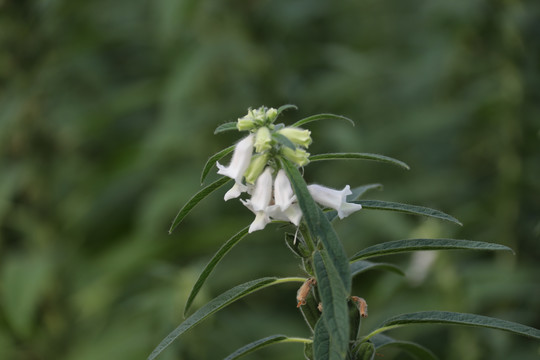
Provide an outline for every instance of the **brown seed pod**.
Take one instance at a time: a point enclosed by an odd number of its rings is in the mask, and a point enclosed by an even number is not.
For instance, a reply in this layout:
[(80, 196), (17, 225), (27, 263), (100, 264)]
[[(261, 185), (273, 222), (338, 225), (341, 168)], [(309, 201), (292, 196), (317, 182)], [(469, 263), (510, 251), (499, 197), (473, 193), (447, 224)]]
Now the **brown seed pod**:
[(355, 302), (357, 304), (361, 317), (365, 318), (366, 317), (368, 316), (368, 309), (367, 311), (368, 306), (366, 301), (362, 298), (357, 296), (350, 296), (351, 300)]
[(306, 280), (298, 290), (297, 293), (297, 297), (296, 297), (298, 302), (297, 307), (298, 308), (301, 306), (306, 304), (306, 299), (309, 294), (310, 291), (313, 286), (316, 285), (316, 278), (312, 277)]

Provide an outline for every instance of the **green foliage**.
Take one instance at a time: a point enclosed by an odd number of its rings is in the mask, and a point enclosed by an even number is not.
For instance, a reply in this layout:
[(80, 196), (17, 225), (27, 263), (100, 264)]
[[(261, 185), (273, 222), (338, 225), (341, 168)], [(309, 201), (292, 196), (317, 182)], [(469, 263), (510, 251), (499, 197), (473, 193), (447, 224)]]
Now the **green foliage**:
[(456, 250), (460, 249), (475, 250), (488, 250), (492, 251), (499, 250), (514, 252), (511, 249), (503, 245), (497, 244), (466, 240), (446, 239), (409, 239), (405, 240), (400, 240), (382, 243), (364, 249), (354, 255), (351, 259), (352, 261), (379, 256), (406, 252), (428, 250)]
[[(24, 0), (0, 2), (0, 78), (3, 86), (0, 101), (0, 263), (0, 359), (47, 359), (76, 360), (144, 358), (182, 318), (182, 309), (191, 288), (209, 258), (229, 237), (245, 225), (251, 216), (238, 206), (220, 201), (220, 194), (199, 204), (171, 237), (167, 233), (172, 215), (197, 190), (200, 169), (210, 155), (230, 145), (236, 139), (231, 132), (211, 135), (217, 124), (240, 117), (249, 105), (298, 103), (299, 112), (285, 111), (281, 116), (292, 121), (322, 111), (336, 112), (356, 121), (354, 129), (338, 122), (313, 122), (314, 154), (335, 151), (371, 151), (399, 158), (414, 166), (407, 174), (377, 163), (356, 164), (321, 162), (305, 169), (305, 179), (335, 186), (382, 182), (386, 191), (373, 198), (435, 207), (462, 220), (465, 226), (455, 229), (428, 219), (365, 210), (336, 226), (349, 255), (376, 243), (403, 238), (457, 238), (504, 244), (517, 253), (440, 252), (421, 278), (411, 278), (419, 258), (402, 256), (394, 260), (410, 277), (403, 279), (382, 272), (359, 274), (352, 287), (374, 307), (364, 327), (399, 313), (431, 308), (480, 313), (540, 327), (538, 195), (540, 172), (538, 146), (539, 50), (538, 33), (539, 2), (434, 1), (368, 2), (279, 1), (244, 4), (209, 1), (95, 1), (89, 2)], [(166, 359), (216, 359), (252, 340), (280, 332), (302, 333), (304, 324), (294, 309), (294, 290), (244, 298), (245, 306), (231, 307), (200, 325), (162, 357)], [(407, 327), (404, 338), (422, 343), (446, 360), (523, 360), (538, 352), (538, 342), (497, 332), (484, 333), (457, 327)], [(282, 244), (282, 235), (269, 230), (241, 243), (223, 259), (223, 272), (214, 272), (194, 300), (195, 309), (233, 285), (258, 277), (302, 272)], [(293, 345), (272, 347), (254, 356), (261, 359), (299, 359)], [(246, 307), (253, 309), (249, 317), (242, 317)], [(234, 265), (241, 261), (246, 267), (240, 271)]]
[(388, 157), (383, 155), (366, 153), (327, 153), (325, 154), (319, 154), (310, 156), (310, 161), (312, 162), (326, 160), (368, 160), (382, 162), (392, 164), (405, 169), (409, 171), (410, 167), (407, 164), (399, 160)]

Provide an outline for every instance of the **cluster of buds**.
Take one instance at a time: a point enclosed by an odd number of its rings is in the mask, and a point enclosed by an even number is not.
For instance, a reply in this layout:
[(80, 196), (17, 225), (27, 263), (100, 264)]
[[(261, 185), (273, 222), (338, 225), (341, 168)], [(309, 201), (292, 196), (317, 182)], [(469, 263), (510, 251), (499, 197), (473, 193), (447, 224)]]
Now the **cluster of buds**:
[[(263, 229), (272, 220), (288, 221), (298, 226), (302, 217), (302, 212), (297, 202), (289, 180), (284, 170), (280, 168), (279, 158), (285, 158), (300, 167), (305, 166), (309, 161), (309, 154), (306, 150), (312, 141), (310, 130), (294, 127), (287, 127), (283, 124), (273, 124), (279, 115), (277, 109), (262, 107), (258, 109), (250, 109), (247, 115), (238, 119), (237, 126), (238, 131), (246, 131), (250, 133), (236, 144), (229, 166), (224, 166), (217, 162), (218, 173), (231, 178), (235, 180), (235, 184), (225, 195), (224, 200), (236, 198), (245, 192), (251, 195), (250, 199), (240, 201), (255, 214), (255, 219), (249, 228), (249, 232)], [(346, 203), (346, 196), (352, 194), (348, 185), (342, 190), (335, 190), (319, 185), (309, 185), (308, 188), (315, 201), (324, 206), (336, 209), (340, 218), (346, 217), (351, 213), (362, 208), (358, 204)]]

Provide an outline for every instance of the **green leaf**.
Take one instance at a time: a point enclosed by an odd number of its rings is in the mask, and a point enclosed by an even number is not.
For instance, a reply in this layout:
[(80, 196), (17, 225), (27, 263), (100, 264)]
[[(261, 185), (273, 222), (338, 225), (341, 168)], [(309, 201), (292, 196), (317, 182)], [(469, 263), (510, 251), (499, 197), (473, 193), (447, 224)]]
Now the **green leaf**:
[(312, 342), (310, 339), (296, 338), (291, 338), (284, 335), (272, 335), (258, 340), (244, 346), (236, 351), (225, 358), (225, 360), (232, 360), (237, 359), (245, 355), (260, 349), (267, 346), (279, 343), (294, 342), (308, 344)]
[(304, 356), (306, 360), (314, 360), (313, 345), (313, 343), (306, 343), (304, 346)]
[(367, 160), (387, 163), (398, 166), (407, 170), (411, 169), (407, 164), (399, 160), (386, 156), (377, 154), (367, 153), (327, 153), (325, 154), (321, 154), (313, 155), (309, 157), (310, 162), (322, 161), (327, 160)]
[(375, 346), (376, 350), (380, 350), (388, 346), (397, 347), (407, 352), (415, 357), (419, 360), (438, 360), (437, 356), (432, 352), (428, 349), (416, 343), (407, 341), (396, 340), (388, 336), (382, 334), (378, 334), (371, 338), (371, 340)]
[(179, 224), (189, 213), (197, 204), (213, 192), (233, 179), (226, 177), (222, 177), (217, 180), (204, 188), (197, 193), (181, 208), (176, 216), (173, 221), (169, 230), (170, 235)]
[(237, 126), (237, 122), (229, 122), (220, 125), (215, 129), (214, 134), (216, 134), (228, 131), (234, 130), (238, 130)]
[(303, 218), (313, 239), (320, 241), (328, 252), (328, 254), (335, 268), (339, 274), (346, 291), (350, 293), (351, 285), (351, 278), (349, 265), (346, 254), (340, 241), (331, 224), (328, 220), (326, 216), (312, 198), (305, 182), (297, 168), (288, 160), (283, 158), (282, 163), (283, 167), (286, 172), (294, 191), (303, 214)]
[[(329, 359), (344, 359), (347, 352), (349, 337), (349, 332), (348, 309), (347, 302), (348, 292), (344, 287), (334, 266), (326, 250), (315, 251), (313, 258), (315, 271), (317, 280), (317, 286), (323, 307), (322, 317), (329, 335)], [(317, 360), (320, 357), (316, 356)]]
[(364, 342), (360, 344), (356, 350), (355, 360), (374, 360), (375, 358), (375, 345), (369, 342)]
[(354, 277), (360, 274), (369, 270), (376, 269), (387, 270), (398, 274), (404, 276), (404, 272), (397, 266), (393, 264), (387, 263), (374, 263), (369, 261), (365, 261), (359, 260), (361, 261), (356, 261), (350, 264), (351, 271), (352, 277)]
[(324, 114), (319, 114), (310, 116), (306, 118), (302, 119), (290, 126), (295, 127), (299, 127), (310, 122), (322, 120), (343, 120), (347, 121), (353, 125), (351, 126), (355, 126), (355, 122), (350, 119), (346, 117), (339, 115), (332, 114), (326, 113), (322, 113)]
[(358, 201), (354, 201), (355, 204), (361, 204), (364, 209), (385, 210), (394, 211), (417, 215), (421, 215), (440, 219), (455, 223), (455, 224), (462, 225), (458, 220), (451, 216), (438, 210), (433, 209), (425, 207), (405, 204), (399, 203), (376, 200), (360, 200)]
[(400, 240), (387, 242), (371, 246), (357, 253), (352, 257), (352, 261), (378, 256), (407, 252), (422, 250), (456, 250), (460, 249), (471, 250), (487, 250), (492, 251), (501, 250), (514, 252), (510, 248), (503, 245), (491, 243), (475, 241), (450, 239), (408, 239), (404, 240)]
[(248, 234), (249, 226), (243, 229), (228, 240), (221, 247), (216, 253), (205, 267), (199, 276), (190, 293), (184, 309), (184, 317), (191, 306), (195, 297), (210, 274), (224, 256), (241, 240)]
[(218, 161), (233, 151), (236, 145), (233, 145), (227, 148), (226, 148), (215, 154), (210, 157), (204, 166), (201, 175), (201, 185), (202, 185), (207, 176), (209, 172), (215, 165), (217, 161)]
[(540, 340), (540, 330), (522, 324), (495, 318), (473, 314), (439, 311), (426, 311), (399, 315), (390, 319), (386, 320), (376, 332), (380, 332), (386, 329), (407, 325), (416, 324), (446, 324), (472, 326), (488, 328), (501, 330), (528, 337), (534, 338)]
[(294, 277), (288, 278), (283, 278), (267, 277), (247, 282), (237, 286), (229, 290), (210, 301), (190, 316), (167, 336), (154, 350), (149, 356), (147, 360), (153, 360), (179, 336), (188, 330), (195, 326), (208, 317), (230, 304), (258, 290), (281, 283), (292, 282), (303, 282), (307, 279)]
[(367, 192), (373, 190), (380, 190), (384, 189), (382, 184), (375, 183), (373, 184), (368, 184), (361, 186), (355, 188), (351, 190), (352, 194), (347, 196), (347, 201), (352, 201), (356, 200), (361, 197)]
[(287, 104), (280, 106), (277, 110), (278, 117), (283, 111), (290, 109), (292, 109), (297, 110), (298, 108), (297, 106), (290, 104)]
[[(321, 317), (317, 323), (314, 330), (313, 344), (313, 352), (315, 360), (331, 360), (330, 347), (330, 336), (327, 329), (323, 318)], [(339, 357), (340, 355), (338, 354), (336, 359), (342, 360), (345, 357)]]
[(313, 332), (318, 321), (321, 317), (321, 313), (318, 308), (318, 302), (314, 296), (311, 290), (306, 299), (306, 304), (300, 307), (301, 312), (307, 324)]
[(288, 147), (294, 150), (296, 147), (293, 142), (289, 140), (286, 136), (283, 135), (278, 133), (274, 133), (272, 136), (276, 141), (284, 146)]

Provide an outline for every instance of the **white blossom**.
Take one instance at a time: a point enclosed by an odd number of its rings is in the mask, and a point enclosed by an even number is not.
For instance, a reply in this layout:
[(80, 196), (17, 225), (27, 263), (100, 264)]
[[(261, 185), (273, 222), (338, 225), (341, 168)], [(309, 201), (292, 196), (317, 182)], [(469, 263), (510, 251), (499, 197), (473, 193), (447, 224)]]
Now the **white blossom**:
[(352, 193), (348, 184), (343, 190), (336, 190), (320, 185), (314, 184), (307, 187), (314, 200), (321, 205), (337, 210), (339, 218), (342, 219), (354, 212), (359, 210), (363, 207), (360, 204), (348, 203), (345, 198)]
[(237, 143), (233, 153), (231, 161), (228, 167), (226, 167), (216, 162), (216, 166), (218, 167), (218, 174), (220, 174), (234, 179), (236, 183), (241, 183), (244, 173), (248, 167), (250, 163), (253, 150), (254, 136), (255, 135), (251, 134), (246, 137)]
[(281, 211), (285, 211), (296, 199), (294, 195), (292, 187), (290, 182), (284, 170), (280, 169), (277, 174), (275, 179), (274, 186), (274, 194), (275, 204), (280, 207)]

